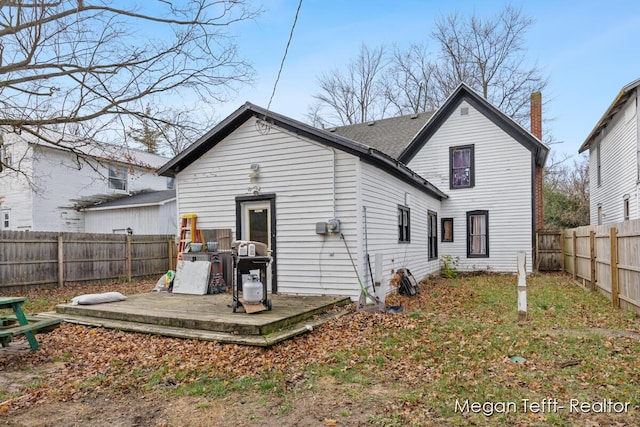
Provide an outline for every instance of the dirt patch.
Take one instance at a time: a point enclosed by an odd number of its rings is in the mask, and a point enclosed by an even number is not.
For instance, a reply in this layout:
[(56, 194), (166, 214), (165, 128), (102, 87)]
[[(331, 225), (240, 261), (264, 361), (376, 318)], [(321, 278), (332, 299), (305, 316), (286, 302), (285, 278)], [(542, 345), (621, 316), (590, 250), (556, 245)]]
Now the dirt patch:
[[(230, 425), (275, 427), (290, 426), (370, 426), (370, 419), (383, 409), (373, 396), (371, 404), (349, 397), (349, 390), (334, 384), (323, 386), (322, 390), (298, 391), (290, 395), (275, 395), (265, 398), (264, 394), (254, 393), (216, 398), (190, 397), (186, 396), (167, 398), (158, 393), (144, 394), (129, 394), (122, 396), (95, 395), (70, 402), (46, 402), (37, 405), (0, 414), (0, 425), (15, 427), (90, 427), (119, 426), (158, 427), (178, 426), (202, 427)], [(384, 394), (373, 392), (372, 396)]]

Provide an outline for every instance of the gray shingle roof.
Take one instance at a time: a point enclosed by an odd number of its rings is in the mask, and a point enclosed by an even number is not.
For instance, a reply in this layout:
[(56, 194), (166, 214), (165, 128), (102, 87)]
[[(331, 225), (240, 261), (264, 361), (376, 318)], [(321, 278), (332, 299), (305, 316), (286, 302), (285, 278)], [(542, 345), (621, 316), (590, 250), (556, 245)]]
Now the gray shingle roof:
[(334, 128), (328, 130), (346, 138), (365, 144), (378, 150), (392, 157), (397, 159), (402, 151), (405, 149), (426, 123), (433, 114), (431, 111), (423, 113), (401, 116)]

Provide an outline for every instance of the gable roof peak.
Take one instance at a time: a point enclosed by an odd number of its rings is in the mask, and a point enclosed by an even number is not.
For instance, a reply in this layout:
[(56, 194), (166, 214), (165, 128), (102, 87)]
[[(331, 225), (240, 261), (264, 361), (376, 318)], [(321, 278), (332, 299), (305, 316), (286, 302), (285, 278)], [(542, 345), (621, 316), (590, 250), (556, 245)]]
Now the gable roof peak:
[(535, 155), (536, 165), (543, 167), (550, 149), (530, 132), (504, 113), (494, 106), (477, 91), (465, 82), (460, 82), (456, 88), (439, 108), (429, 119), (408, 146), (399, 154), (398, 159), (407, 165), (446, 120), (452, 115), (454, 111), (463, 100), (467, 102)]

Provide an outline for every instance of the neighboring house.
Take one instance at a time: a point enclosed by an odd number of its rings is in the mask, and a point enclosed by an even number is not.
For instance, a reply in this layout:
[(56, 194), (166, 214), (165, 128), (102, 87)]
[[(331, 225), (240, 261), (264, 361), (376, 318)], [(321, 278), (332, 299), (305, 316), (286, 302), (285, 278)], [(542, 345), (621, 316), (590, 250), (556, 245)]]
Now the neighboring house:
[(162, 234), (169, 235), (176, 233), (177, 221), (175, 189), (169, 190), (147, 192), (94, 205), (83, 209), (85, 226), (85, 232), (98, 233)]
[[(164, 190), (172, 186), (172, 180), (155, 174), (155, 170), (168, 160), (164, 157), (116, 146), (79, 143), (77, 149), (83, 155), (80, 156), (33, 137), (2, 131), (1, 152), (5, 163), (21, 172), (5, 168), (0, 173), (0, 210), (2, 217), (2, 229), (13, 230), (76, 232), (85, 232), (84, 218), (81, 209), (96, 204), (145, 191)], [(114, 224), (118, 229), (127, 226)]]
[(579, 149), (579, 154), (589, 149), (590, 224), (595, 225), (611, 223), (640, 218), (640, 130), (638, 113), (638, 90), (640, 78), (624, 86)]
[[(263, 241), (269, 245), (273, 258), (270, 285), (272, 291), (296, 294), (341, 294), (356, 298), (360, 293), (357, 275), (368, 285), (377, 270), (383, 285), (389, 282), (397, 268), (408, 268), (418, 280), (440, 270), (439, 255), (460, 256), (460, 268), (515, 271), (517, 251), (526, 251), (531, 272), (536, 212), (536, 170), (544, 165), (548, 150), (539, 140), (490, 105), (466, 85), (461, 85), (437, 112), (384, 120), (330, 131), (318, 129), (248, 103), (241, 107), (184, 151), (160, 168), (158, 174), (176, 177), (178, 213), (196, 212), (200, 228), (231, 228), (235, 239)], [(340, 220), (339, 233), (325, 233), (330, 219)], [(356, 265), (356, 276), (350, 257)]]

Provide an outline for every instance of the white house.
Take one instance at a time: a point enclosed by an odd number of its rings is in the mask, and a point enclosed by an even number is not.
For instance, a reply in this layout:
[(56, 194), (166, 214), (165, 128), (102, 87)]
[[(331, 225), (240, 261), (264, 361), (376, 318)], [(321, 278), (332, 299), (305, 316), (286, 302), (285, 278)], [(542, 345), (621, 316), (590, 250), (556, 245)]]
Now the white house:
[(170, 190), (150, 191), (109, 201), (88, 207), (82, 209), (86, 231), (91, 230), (92, 233), (114, 233), (123, 234), (127, 233), (138, 234), (159, 234), (170, 235), (176, 233), (177, 225), (175, 189)]
[[(431, 116), (423, 115), (421, 121), (399, 126), (395, 134), (387, 127), (384, 147), (376, 148), (346, 136), (347, 128), (324, 131), (248, 103), (237, 110), (188, 148), (159, 169), (158, 174), (176, 177), (178, 213), (196, 212), (200, 228), (230, 228), (236, 239), (264, 241), (272, 252), (271, 290), (283, 293), (359, 295), (358, 277), (367, 284), (371, 283), (371, 272), (381, 271), (383, 283), (388, 283), (397, 268), (407, 268), (419, 279), (440, 269), (438, 256), (445, 254), (461, 257), (461, 268), (515, 271), (517, 251), (525, 251), (529, 257), (528, 268), (531, 272), (536, 210), (536, 170), (544, 164), (548, 150), (539, 140), (494, 108), (465, 85), (461, 85), (440, 110)], [(339, 219), (339, 231), (326, 233), (326, 224)], [(403, 147), (392, 151), (395, 141)], [(354, 134), (363, 135), (362, 129), (355, 129)], [(372, 123), (362, 125), (380, 130)]]
[(640, 78), (623, 87), (579, 149), (579, 154), (589, 149), (590, 211), (590, 224), (595, 225), (611, 223), (640, 218), (640, 130), (638, 113), (638, 90)]
[[(0, 208), (2, 229), (13, 230), (78, 232), (96, 232), (97, 230), (85, 227), (84, 218), (81, 209), (94, 204), (146, 191), (165, 190), (173, 185), (173, 180), (157, 175), (154, 171), (168, 160), (164, 157), (116, 146), (78, 143), (77, 149), (81, 156), (59, 148), (54, 145), (34, 138), (5, 131), (1, 133), (2, 139), (0, 150), (4, 167), (0, 174)], [(128, 225), (113, 225), (117, 228), (124, 228)]]
[(535, 231), (543, 227), (542, 172), (549, 149), (541, 142), (541, 97), (539, 93), (532, 95), (531, 121), (533, 133), (529, 132), (498, 110), (465, 84), (461, 84), (436, 112), (399, 117), (333, 129), (332, 131), (380, 149), (395, 157), (449, 196), (442, 204), (438, 219), (439, 233), (438, 255), (449, 255), (460, 258), (459, 268), (463, 270), (487, 269), (492, 271), (509, 272), (515, 270), (515, 254), (520, 251), (527, 252), (527, 270), (532, 271)]
[[(270, 288), (275, 292), (298, 294), (314, 294), (359, 295), (359, 286), (350, 258), (357, 266), (361, 280), (369, 281), (364, 264), (365, 242), (371, 254), (383, 253), (383, 273), (388, 282), (392, 268), (407, 267), (420, 277), (439, 270), (438, 260), (430, 260), (426, 250), (428, 242), (426, 211), (440, 211), (440, 201), (447, 196), (397, 161), (372, 148), (271, 112), (247, 103), (160, 169), (159, 174), (175, 175), (179, 213), (197, 212), (199, 228), (232, 228), (235, 238), (262, 241), (268, 245), (272, 255)], [(331, 234), (317, 228), (332, 219), (340, 220), (339, 231)], [(365, 235), (365, 208), (367, 222)]]

